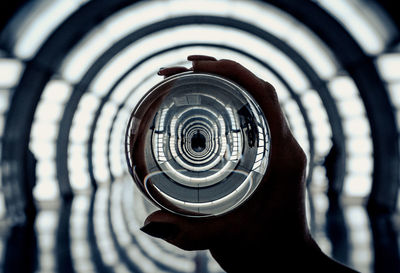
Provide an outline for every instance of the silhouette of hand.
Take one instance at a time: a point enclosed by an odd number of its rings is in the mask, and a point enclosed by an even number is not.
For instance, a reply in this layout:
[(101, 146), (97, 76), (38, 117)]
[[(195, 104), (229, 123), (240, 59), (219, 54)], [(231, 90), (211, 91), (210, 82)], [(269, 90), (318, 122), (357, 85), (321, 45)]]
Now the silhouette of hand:
[(187, 57), (192, 63), (192, 68), (188, 69), (184, 67), (173, 67), (161, 69), (158, 74), (167, 77), (181, 72), (190, 71), (216, 74), (234, 81), (248, 91), (257, 101), (264, 113), (270, 126), (271, 140), (270, 160), (266, 174), (254, 194), (240, 206), (223, 215), (204, 218), (196, 218), (180, 216), (164, 210), (157, 211), (148, 216), (141, 230), (150, 235), (161, 238), (178, 247), (187, 250), (195, 250), (208, 249), (219, 264), (228, 272), (252, 272), (279, 267), (280, 272), (291, 269), (330, 272), (324, 267), (328, 264), (331, 270), (346, 269), (328, 258), (321, 252), (310, 236), (306, 222), (304, 198), (305, 193), (306, 157), (303, 151), (293, 136), (290, 130), (279, 104), (277, 95), (273, 86), (267, 82), (259, 78), (241, 65), (231, 60), (217, 60), (213, 57), (197, 55)]

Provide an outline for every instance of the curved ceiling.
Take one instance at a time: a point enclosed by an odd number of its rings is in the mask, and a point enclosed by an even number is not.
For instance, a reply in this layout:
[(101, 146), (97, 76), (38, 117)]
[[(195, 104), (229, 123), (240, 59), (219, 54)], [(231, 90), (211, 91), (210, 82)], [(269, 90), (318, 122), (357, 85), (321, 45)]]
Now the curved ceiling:
[[(115, 218), (115, 222), (129, 220), (129, 208), (134, 201), (139, 208), (144, 204), (125, 197), (123, 203), (116, 202), (119, 194), (127, 195), (127, 171), (124, 154), (123, 138), (130, 112), (144, 93), (160, 80), (156, 74), (159, 68), (174, 65), (189, 65), (185, 56), (195, 53), (236, 60), (274, 85), (294, 134), (308, 155), (309, 163), (309, 183), (323, 183), (325, 174), (321, 164), (334, 142), (338, 150), (337, 177), (330, 189), (349, 198), (367, 198), (371, 207), (388, 211), (396, 211), (399, 182), (400, 56), (398, 52), (399, 31), (380, 5), (372, 1), (286, 1), (282, 0), (264, 1), (146, 1), (135, 3), (131, 1), (76, 1), (31, 1), (20, 8), (3, 30), (0, 37), (0, 98), (1, 176), (1, 214), (19, 222), (26, 192), (26, 156), (29, 148), (37, 159), (37, 182), (33, 193), (37, 201), (56, 201), (96, 190), (100, 193), (93, 204), (85, 204), (84, 214), (96, 209), (96, 203), (106, 202), (109, 207), (98, 208), (105, 218)], [(113, 254), (127, 262), (126, 267), (151, 272), (151, 268), (186, 271), (185, 267), (177, 270), (168, 259), (178, 259), (175, 252), (160, 262), (154, 258), (161, 247), (137, 234), (137, 223), (116, 225), (109, 223), (101, 232), (109, 233), (110, 245), (117, 243)], [(140, 269), (131, 256), (126, 258), (120, 249), (147, 246), (148, 242), (153, 248), (144, 250), (146, 258)], [(116, 262), (107, 263), (108, 255), (101, 253), (103, 266), (113, 266)], [(184, 258), (183, 266), (194, 266)], [(115, 233), (115, 226), (125, 226)], [(129, 253), (144, 251), (132, 249)]]

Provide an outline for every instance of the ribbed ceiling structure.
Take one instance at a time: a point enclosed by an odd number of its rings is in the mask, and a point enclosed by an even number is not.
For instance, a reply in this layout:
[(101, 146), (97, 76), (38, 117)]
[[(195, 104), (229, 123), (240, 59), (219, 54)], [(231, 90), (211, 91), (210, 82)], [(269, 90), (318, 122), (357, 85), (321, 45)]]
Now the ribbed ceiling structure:
[[(185, 60), (188, 54), (202, 54), (235, 60), (275, 86), (282, 106), (295, 136), (308, 155), (308, 183), (323, 183), (326, 174), (321, 162), (334, 144), (337, 150), (336, 178), (329, 189), (345, 198), (367, 200), (370, 208), (380, 211), (396, 212), (399, 186), (400, 75), (399, 30), (384, 9), (373, 1), (320, 0), (220, 1), (189, 1), (177, 0), (155, 1), (129, 1), (125, 0), (103, 1), (56, 1), (31, 1), (22, 6), (6, 25), (0, 35), (0, 136), (1, 142), (0, 217), (12, 225), (23, 221), (26, 196), (31, 189), (28, 180), (29, 150), (37, 160), (36, 180), (32, 195), (38, 204), (59, 204), (68, 215), (64, 231), (57, 231), (57, 244), (65, 244), (65, 251), (57, 251), (52, 259), (59, 262), (43, 262), (40, 272), (49, 272), (58, 268), (59, 272), (89, 272), (191, 272), (202, 266), (210, 272), (220, 272), (215, 263), (203, 253), (186, 253), (141, 234), (138, 229), (150, 208), (135, 190), (127, 171), (124, 150), (124, 135), (130, 113), (143, 94), (161, 80), (156, 74), (160, 67), (190, 64)], [(39, 215), (37, 221), (51, 231), (57, 221), (53, 211)]]

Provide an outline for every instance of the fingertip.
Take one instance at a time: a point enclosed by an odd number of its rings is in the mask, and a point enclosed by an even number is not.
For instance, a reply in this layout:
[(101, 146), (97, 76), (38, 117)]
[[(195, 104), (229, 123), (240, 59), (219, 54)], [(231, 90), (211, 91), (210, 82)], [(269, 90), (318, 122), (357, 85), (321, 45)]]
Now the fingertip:
[(175, 217), (176, 216), (171, 213), (166, 211), (160, 210), (159, 210), (150, 214), (145, 220), (144, 225), (146, 225), (150, 223), (151, 222), (173, 222)]
[(168, 77), (179, 73), (190, 71), (191, 70), (185, 67), (181, 67), (177, 66), (178, 67), (172, 67), (160, 68), (158, 72), (156, 73), (160, 76)]
[(179, 227), (173, 224), (169, 223), (150, 222), (142, 227), (140, 230), (145, 233), (149, 235), (154, 237), (159, 238), (166, 240), (171, 240), (175, 238), (179, 233), (180, 232)]

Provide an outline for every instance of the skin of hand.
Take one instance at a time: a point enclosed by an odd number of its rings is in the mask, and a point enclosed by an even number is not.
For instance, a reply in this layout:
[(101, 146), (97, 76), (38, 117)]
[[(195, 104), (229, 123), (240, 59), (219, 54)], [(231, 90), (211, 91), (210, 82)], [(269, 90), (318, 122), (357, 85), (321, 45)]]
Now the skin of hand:
[(231, 60), (217, 60), (213, 57), (197, 55), (187, 57), (192, 63), (192, 68), (174, 67), (160, 69), (159, 75), (166, 77), (188, 70), (219, 75), (235, 82), (248, 91), (256, 100), (265, 114), (269, 124), (271, 136), (270, 160), (266, 174), (254, 194), (240, 206), (223, 215), (204, 218), (185, 217), (163, 210), (157, 211), (148, 216), (141, 230), (148, 234), (162, 239), (184, 250), (196, 250), (209, 249), (212, 255), (226, 272), (285, 272), (289, 271), (324, 272), (355, 272), (328, 258), (323, 254), (310, 235), (306, 222), (305, 203), (305, 183), (307, 159), (304, 152), (293, 136), (287, 123), (279, 104), (277, 95), (273, 86), (267, 82), (259, 78), (241, 65)]

